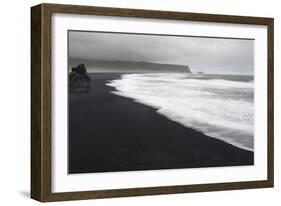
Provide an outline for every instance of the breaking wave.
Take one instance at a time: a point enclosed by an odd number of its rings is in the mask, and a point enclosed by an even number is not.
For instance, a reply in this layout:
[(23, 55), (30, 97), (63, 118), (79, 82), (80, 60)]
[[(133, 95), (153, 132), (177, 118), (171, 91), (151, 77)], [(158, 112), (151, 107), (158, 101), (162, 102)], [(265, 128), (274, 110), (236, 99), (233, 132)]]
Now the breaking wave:
[(140, 103), (156, 108), (158, 113), (173, 121), (177, 122), (184, 126), (192, 128), (205, 134), (211, 137), (219, 139), (238, 147), (248, 150), (253, 151), (254, 147), (254, 104), (253, 100), (254, 94), (254, 85), (253, 81), (236, 81), (230, 80), (224, 76), (200, 77), (187, 74), (177, 73), (153, 73), (151, 74), (125, 74), (119, 79), (111, 81), (107, 85), (115, 88), (114, 94), (131, 98)]

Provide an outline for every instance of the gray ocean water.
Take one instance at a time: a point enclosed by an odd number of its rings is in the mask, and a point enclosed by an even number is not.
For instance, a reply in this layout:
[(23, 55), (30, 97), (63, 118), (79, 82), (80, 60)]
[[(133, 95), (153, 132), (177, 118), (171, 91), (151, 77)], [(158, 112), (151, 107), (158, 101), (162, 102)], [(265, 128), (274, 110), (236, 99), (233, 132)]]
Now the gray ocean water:
[(183, 73), (146, 73), (144, 74), (125, 74), (119, 79), (111, 81), (108, 85), (116, 89), (115, 94), (131, 98), (140, 103), (156, 108), (158, 113), (173, 121), (201, 132), (211, 137), (219, 139), (241, 148), (254, 151), (254, 80), (253, 76), (239, 75), (195, 75)]

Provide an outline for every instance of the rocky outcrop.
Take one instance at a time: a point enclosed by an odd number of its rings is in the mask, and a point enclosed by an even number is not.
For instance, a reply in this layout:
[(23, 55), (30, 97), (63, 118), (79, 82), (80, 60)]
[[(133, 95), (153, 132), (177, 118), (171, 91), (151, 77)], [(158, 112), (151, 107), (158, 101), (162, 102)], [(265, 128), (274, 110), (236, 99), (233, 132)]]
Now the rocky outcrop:
[(91, 79), (88, 74), (86, 68), (84, 64), (80, 64), (76, 67), (74, 67), (72, 68), (70, 73), (69, 74), (69, 91), (72, 93), (85, 93), (89, 91), (91, 82)]

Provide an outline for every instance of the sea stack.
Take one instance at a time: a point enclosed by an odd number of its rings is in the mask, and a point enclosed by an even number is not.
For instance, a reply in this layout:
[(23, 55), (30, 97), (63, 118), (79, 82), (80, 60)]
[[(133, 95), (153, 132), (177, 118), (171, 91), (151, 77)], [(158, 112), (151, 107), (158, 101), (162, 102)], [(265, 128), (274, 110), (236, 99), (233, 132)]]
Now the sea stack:
[(80, 64), (76, 67), (72, 67), (71, 71), (69, 74), (69, 91), (72, 93), (86, 93), (89, 91), (90, 87), (91, 79), (88, 74), (86, 68), (84, 64)]

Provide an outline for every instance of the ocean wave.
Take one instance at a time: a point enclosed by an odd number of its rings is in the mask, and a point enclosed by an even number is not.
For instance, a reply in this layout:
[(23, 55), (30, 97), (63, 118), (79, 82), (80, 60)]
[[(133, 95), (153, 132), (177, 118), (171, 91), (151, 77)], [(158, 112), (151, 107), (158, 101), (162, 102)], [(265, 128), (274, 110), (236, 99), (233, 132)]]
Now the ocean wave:
[(128, 74), (122, 75), (121, 79), (114, 80), (107, 84), (107, 85), (115, 88), (114, 94), (131, 98), (140, 103), (156, 108), (158, 113), (173, 121), (177, 122), (184, 126), (193, 128), (211, 137), (219, 139), (241, 148), (253, 151), (254, 145), (254, 124), (253, 116), (254, 112), (253, 101), (253, 90), (254, 86), (253, 82), (232, 81), (221, 79), (202, 79), (194, 78), (187, 74), (174, 74), (170, 73), (164, 74)]

